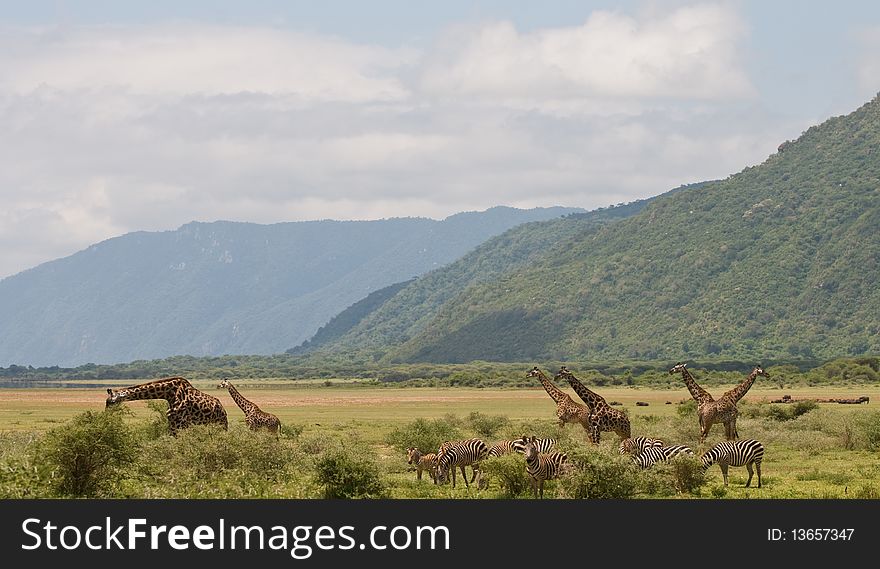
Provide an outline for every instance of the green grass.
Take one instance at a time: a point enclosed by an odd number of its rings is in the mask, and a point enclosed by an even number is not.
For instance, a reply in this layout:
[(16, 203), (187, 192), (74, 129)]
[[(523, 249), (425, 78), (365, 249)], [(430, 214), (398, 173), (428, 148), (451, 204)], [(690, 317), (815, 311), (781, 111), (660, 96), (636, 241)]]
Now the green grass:
[[(293, 434), (273, 443), (244, 428), (243, 415), (226, 393), (206, 383), (197, 386), (221, 399), (229, 416), (230, 432), (196, 432), (182, 450), (180, 439), (150, 435), (147, 426), (157, 415), (145, 402), (130, 402), (124, 422), (143, 442), (138, 460), (106, 497), (268, 497), (320, 498), (325, 494), (314, 474), (320, 459), (347, 453), (367, 456), (378, 472), (383, 495), (393, 498), (497, 498), (505, 495), (496, 480), (485, 490), (467, 489), (459, 476), (457, 487), (433, 485), (426, 472), (420, 482), (406, 460), (405, 451), (389, 443), (390, 434), (414, 423), (418, 418), (454, 422), (462, 438), (475, 436), (473, 413), (504, 418), (490, 442), (527, 433), (560, 438), (560, 445), (572, 454), (597, 457), (604, 461), (618, 460), (616, 435), (604, 433), (598, 449), (587, 444), (580, 426), (556, 427), (553, 401), (540, 389), (401, 388), (314, 385), (289, 389), (279, 385), (238, 386), (245, 396), (278, 416)], [(713, 466), (698, 494), (678, 495), (654, 484), (650, 493), (640, 489), (633, 497), (699, 499), (880, 498), (880, 468), (874, 434), (880, 426), (880, 386), (844, 388), (803, 388), (784, 391), (795, 397), (872, 397), (869, 405), (822, 404), (794, 420), (775, 421), (766, 402), (783, 394), (775, 389), (753, 389), (741, 405), (738, 429), (741, 437), (759, 439), (766, 445), (762, 489), (743, 487), (748, 474), (744, 468), (730, 468), (730, 485), (724, 489), (719, 467)], [(86, 411), (103, 411), (105, 395), (101, 389), (37, 389), (29, 390), (0, 390), (0, 472), (0, 495), (13, 498), (25, 484), (40, 487), (33, 471), (33, 446)], [(714, 426), (707, 443), (700, 448), (696, 413), (678, 414), (678, 402), (689, 397), (685, 390), (656, 390), (617, 387), (600, 389), (607, 401), (620, 401), (631, 420), (633, 435), (655, 436), (700, 450), (723, 439), (723, 426)], [(204, 456), (188, 454), (193, 449), (223, 462), (215, 481), (189, 472)], [(255, 451), (274, 443), (285, 459), (276, 464)], [(545, 499), (559, 496), (560, 482), (550, 481), (545, 485)], [(273, 474), (268, 478), (254, 464), (272, 463)], [(637, 474), (642, 485), (663, 473)], [(649, 406), (635, 406), (636, 401), (649, 402)], [(710, 390), (721, 394), (726, 386)]]

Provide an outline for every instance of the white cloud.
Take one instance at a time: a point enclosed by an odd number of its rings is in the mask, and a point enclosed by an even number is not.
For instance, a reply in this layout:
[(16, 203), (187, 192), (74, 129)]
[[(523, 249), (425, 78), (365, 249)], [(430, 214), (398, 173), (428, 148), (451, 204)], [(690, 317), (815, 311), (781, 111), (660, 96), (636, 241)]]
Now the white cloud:
[(754, 96), (755, 91), (738, 59), (737, 47), (745, 33), (745, 25), (734, 10), (724, 5), (709, 4), (683, 7), (668, 13), (640, 19), (615, 12), (594, 12), (582, 26), (544, 30), (520, 34), (510, 22), (496, 22), (474, 27), (464, 27), (451, 32), (423, 71), (421, 85), (425, 91), (444, 96), (500, 97), (504, 99), (526, 99), (538, 106), (572, 99), (643, 98), (669, 97), (684, 99), (734, 99)]
[(362, 45), (339, 39), (275, 29), (184, 25), (0, 30), (0, 156), (4, 156), (0, 177), (0, 277), (128, 231), (171, 229), (193, 220), (231, 219), (266, 223), (320, 218), (361, 219), (414, 215), (436, 217), (503, 204), (525, 207), (556, 205), (598, 207), (653, 195), (686, 182), (723, 176), (764, 158), (795, 130), (752, 110), (748, 121), (738, 115), (754, 92), (737, 54), (745, 32), (736, 11), (720, 5), (697, 5), (635, 18), (618, 13), (594, 13), (583, 25), (522, 33), (504, 21), (458, 28), (423, 50)]

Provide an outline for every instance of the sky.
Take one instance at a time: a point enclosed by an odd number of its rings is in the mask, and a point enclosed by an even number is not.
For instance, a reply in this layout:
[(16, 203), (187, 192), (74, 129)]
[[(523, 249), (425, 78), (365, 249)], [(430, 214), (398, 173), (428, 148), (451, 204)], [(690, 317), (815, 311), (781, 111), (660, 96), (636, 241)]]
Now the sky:
[(852, 111), (880, 92), (880, 2), (722, 1), (391, 1), (150, 1), (0, 1), (0, 279), (127, 232), (172, 230), (191, 221), (235, 220), (262, 223), (319, 219), (377, 219), (410, 215), (435, 218), (502, 205), (524, 208), (559, 205), (591, 209), (653, 196), (686, 183), (723, 178), (765, 160), (781, 144), (827, 118)]

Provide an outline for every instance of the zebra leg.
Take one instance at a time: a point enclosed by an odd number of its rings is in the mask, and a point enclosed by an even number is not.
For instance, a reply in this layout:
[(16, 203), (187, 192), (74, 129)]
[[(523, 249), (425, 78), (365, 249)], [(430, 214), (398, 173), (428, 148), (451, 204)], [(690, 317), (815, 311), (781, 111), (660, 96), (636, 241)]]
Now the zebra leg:
[(540, 499), (543, 499), (543, 492), (544, 480), (542, 479), (538, 481), (540, 493)]
[(761, 463), (759, 462), (755, 462), (755, 467), (757, 472), (757, 476), (758, 482), (756, 487), (761, 488), (762, 484), (761, 475)]
[(417, 466), (417, 478), (420, 482), (422, 479), (422, 468), (421, 466)]
[[(472, 476), (470, 481), (472, 484), (477, 477), (479, 471), (478, 468), (473, 465), (472, 466)], [(462, 469), (464, 472), (464, 467)]]
[(745, 487), (749, 487), (753, 477), (753, 470), (752, 463), (750, 462), (746, 464), (746, 468), (748, 472), (749, 476), (747, 481)]
[(724, 485), (724, 486), (728, 486), (728, 465), (725, 463), (721, 463), (720, 466), (723, 475)]

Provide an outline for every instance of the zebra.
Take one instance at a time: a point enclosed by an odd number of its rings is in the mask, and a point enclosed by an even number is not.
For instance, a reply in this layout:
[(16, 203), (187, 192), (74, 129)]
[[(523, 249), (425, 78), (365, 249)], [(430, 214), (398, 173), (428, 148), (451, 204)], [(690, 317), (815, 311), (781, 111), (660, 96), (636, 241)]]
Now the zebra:
[(722, 472), (725, 486), (728, 486), (728, 466), (745, 466), (749, 474), (745, 487), (749, 487), (753, 477), (753, 463), (757, 474), (758, 480), (757, 487), (760, 488), (762, 484), (761, 477), (761, 464), (764, 453), (764, 447), (762, 443), (753, 439), (745, 439), (747, 440), (728, 441), (719, 442), (700, 457), (703, 465), (704, 473), (713, 463), (718, 463)]
[(524, 434), (516, 441), (517, 444), (514, 449), (517, 453), (524, 454), (526, 444), (530, 438), (534, 439), (534, 444), (538, 450), (539, 453), (546, 453), (551, 451), (557, 444), (557, 439), (550, 437), (546, 438), (530, 437)]
[(643, 469), (651, 467), (654, 463), (668, 461), (676, 456), (684, 454), (687, 455), (694, 455), (692, 449), (685, 445), (673, 445), (664, 447), (652, 446), (646, 447), (641, 453), (632, 456), (633, 463)]
[(479, 473), (479, 463), (487, 458), (489, 449), (485, 442), (480, 439), (470, 439), (451, 443), (447, 441), (440, 448), (438, 455), (438, 484), (445, 484), (449, 477), (449, 470), (452, 470), (453, 489), (456, 484), (456, 475), (455, 468), (459, 466), (468, 489), (469, 485), (464, 466), (471, 465), (474, 471), (472, 481)]
[(496, 457), (506, 455), (515, 452), (521, 453), (525, 443), (520, 439), (516, 440), (503, 440), (489, 447), (488, 458)]
[(619, 449), (619, 454), (630, 454), (637, 455), (649, 447), (662, 447), (666, 444), (661, 439), (639, 436), (641, 437), (629, 438), (624, 439), (620, 442)]
[(544, 481), (557, 478), (568, 467), (568, 459), (567, 454), (562, 452), (540, 453), (538, 450), (536, 437), (530, 437), (526, 442), (524, 451), (526, 462), (526, 472), (530, 476), (535, 498), (539, 497), (543, 498), (543, 491)]
[(408, 464), (416, 465), (418, 481), (422, 479), (422, 474), (423, 470), (428, 470), (434, 483), (437, 484), (437, 476), (436, 472), (437, 460), (437, 455), (433, 453), (424, 454), (416, 447), (407, 448)]

